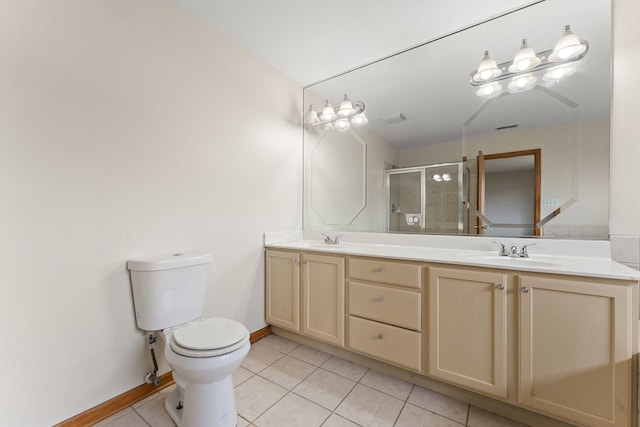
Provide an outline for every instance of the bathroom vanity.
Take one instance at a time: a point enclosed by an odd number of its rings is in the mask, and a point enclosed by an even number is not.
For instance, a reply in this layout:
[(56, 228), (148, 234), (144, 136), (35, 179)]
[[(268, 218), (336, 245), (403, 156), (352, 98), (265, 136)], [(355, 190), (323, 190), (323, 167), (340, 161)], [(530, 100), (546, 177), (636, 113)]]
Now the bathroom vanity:
[[(326, 344), (324, 350), (340, 349), (378, 361), (408, 374), (406, 378), (419, 384), (421, 379), (448, 384), (492, 399), (491, 410), (513, 415), (509, 408), (517, 407), (580, 426), (635, 426), (637, 422), (637, 384), (638, 272), (604, 258), (548, 256), (539, 255), (528, 258), (499, 257), (497, 252), (351, 243), (328, 245), (313, 240), (267, 244), (266, 253), (266, 319), (273, 327), (292, 332), (291, 336)], [(524, 416), (524, 421), (536, 425), (549, 425), (542, 421)]]

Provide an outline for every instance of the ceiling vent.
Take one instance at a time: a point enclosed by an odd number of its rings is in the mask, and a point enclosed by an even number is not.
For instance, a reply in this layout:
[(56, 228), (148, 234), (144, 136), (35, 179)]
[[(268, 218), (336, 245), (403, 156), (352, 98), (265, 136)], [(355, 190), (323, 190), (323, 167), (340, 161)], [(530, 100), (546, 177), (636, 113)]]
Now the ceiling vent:
[(407, 119), (405, 115), (401, 113), (397, 112), (399, 113), (395, 113), (387, 115), (381, 117), (381, 120), (388, 124), (392, 124), (401, 122)]
[(513, 125), (509, 125), (501, 126), (494, 129), (497, 131), (509, 129), (515, 128), (519, 126), (518, 124), (511, 124)]

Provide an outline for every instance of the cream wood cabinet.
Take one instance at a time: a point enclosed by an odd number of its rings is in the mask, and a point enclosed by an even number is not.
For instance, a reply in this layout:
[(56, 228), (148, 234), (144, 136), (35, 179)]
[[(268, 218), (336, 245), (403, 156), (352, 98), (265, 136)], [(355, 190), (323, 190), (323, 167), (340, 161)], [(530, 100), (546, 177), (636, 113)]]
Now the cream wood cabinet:
[(304, 334), (319, 340), (340, 346), (344, 346), (344, 301), (345, 265), (344, 257), (271, 250), (266, 250), (266, 321), (270, 324)]
[(427, 374), (439, 379), (504, 399), (507, 398), (507, 299), (508, 278), (506, 273), (493, 271), (456, 268), (428, 267), (428, 351)]
[(422, 266), (416, 263), (400, 262), (379, 259), (349, 258), (348, 266), (348, 347), (354, 350), (399, 366), (421, 372), (422, 328)]
[(581, 426), (629, 426), (635, 405), (632, 399), (632, 356), (634, 352), (631, 321), (637, 322), (632, 304), (637, 304), (637, 293), (634, 297), (634, 287), (626, 283), (617, 284), (605, 281), (588, 281), (523, 275), (518, 276), (519, 320), (519, 365), (518, 404), (563, 419)]
[(265, 311), (267, 323), (298, 332), (300, 331), (300, 254), (295, 252), (267, 250), (265, 255), (266, 273), (265, 281), (266, 287), (266, 302)]
[(344, 346), (344, 319), (345, 307), (344, 303), (345, 261), (343, 257), (304, 253), (302, 264), (302, 333), (319, 340), (340, 346)]

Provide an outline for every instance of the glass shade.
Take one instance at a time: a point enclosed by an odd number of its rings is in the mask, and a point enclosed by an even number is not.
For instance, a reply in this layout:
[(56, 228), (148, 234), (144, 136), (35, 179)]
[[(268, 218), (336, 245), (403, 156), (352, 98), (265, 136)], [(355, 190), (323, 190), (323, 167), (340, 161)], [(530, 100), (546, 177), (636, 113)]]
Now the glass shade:
[(513, 93), (524, 92), (532, 89), (535, 85), (537, 81), (537, 78), (531, 74), (524, 74), (526, 75), (517, 76), (513, 78), (511, 82), (508, 86), (509, 91)]
[(526, 39), (522, 40), (521, 48), (516, 52), (512, 65), (508, 68), (509, 72), (516, 73), (521, 72), (533, 69), (541, 63), (541, 59), (536, 56), (535, 52), (532, 48), (528, 47)]
[(557, 41), (552, 53), (549, 57), (549, 62), (559, 62), (575, 58), (586, 51), (587, 47), (571, 30), (569, 25), (565, 26), (565, 27), (563, 36)]
[(340, 116), (348, 116), (352, 115), (355, 111), (351, 102), (346, 94), (345, 93), (344, 98), (344, 99), (341, 103), (338, 110), (337, 114)]
[(322, 113), (321, 119), (324, 120), (331, 120), (336, 117), (336, 115), (334, 107), (330, 104), (328, 100), (327, 99), (325, 107), (323, 108)]
[(496, 61), (491, 58), (488, 51), (485, 51), (484, 57), (479, 66), (477, 71), (472, 78), (475, 81), (480, 82), (489, 80), (499, 76), (502, 72), (497, 66)]

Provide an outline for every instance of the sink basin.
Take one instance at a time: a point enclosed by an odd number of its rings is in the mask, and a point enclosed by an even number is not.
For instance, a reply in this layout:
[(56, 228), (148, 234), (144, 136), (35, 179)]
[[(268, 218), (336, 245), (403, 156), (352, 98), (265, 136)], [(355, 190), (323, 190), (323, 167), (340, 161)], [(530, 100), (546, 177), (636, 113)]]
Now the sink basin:
[(493, 255), (488, 255), (486, 256), (470, 256), (466, 258), (470, 260), (502, 265), (507, 266), (534, 267), (558, 267), (560, 264), (552, 262), (529, 258), (509, 257)]
[(302, 242), (298, 244), (303, 248), (310, 249), (323, 250), (334, 249), (339, 247), (343, 244), (332, 245), (321, 242)]

